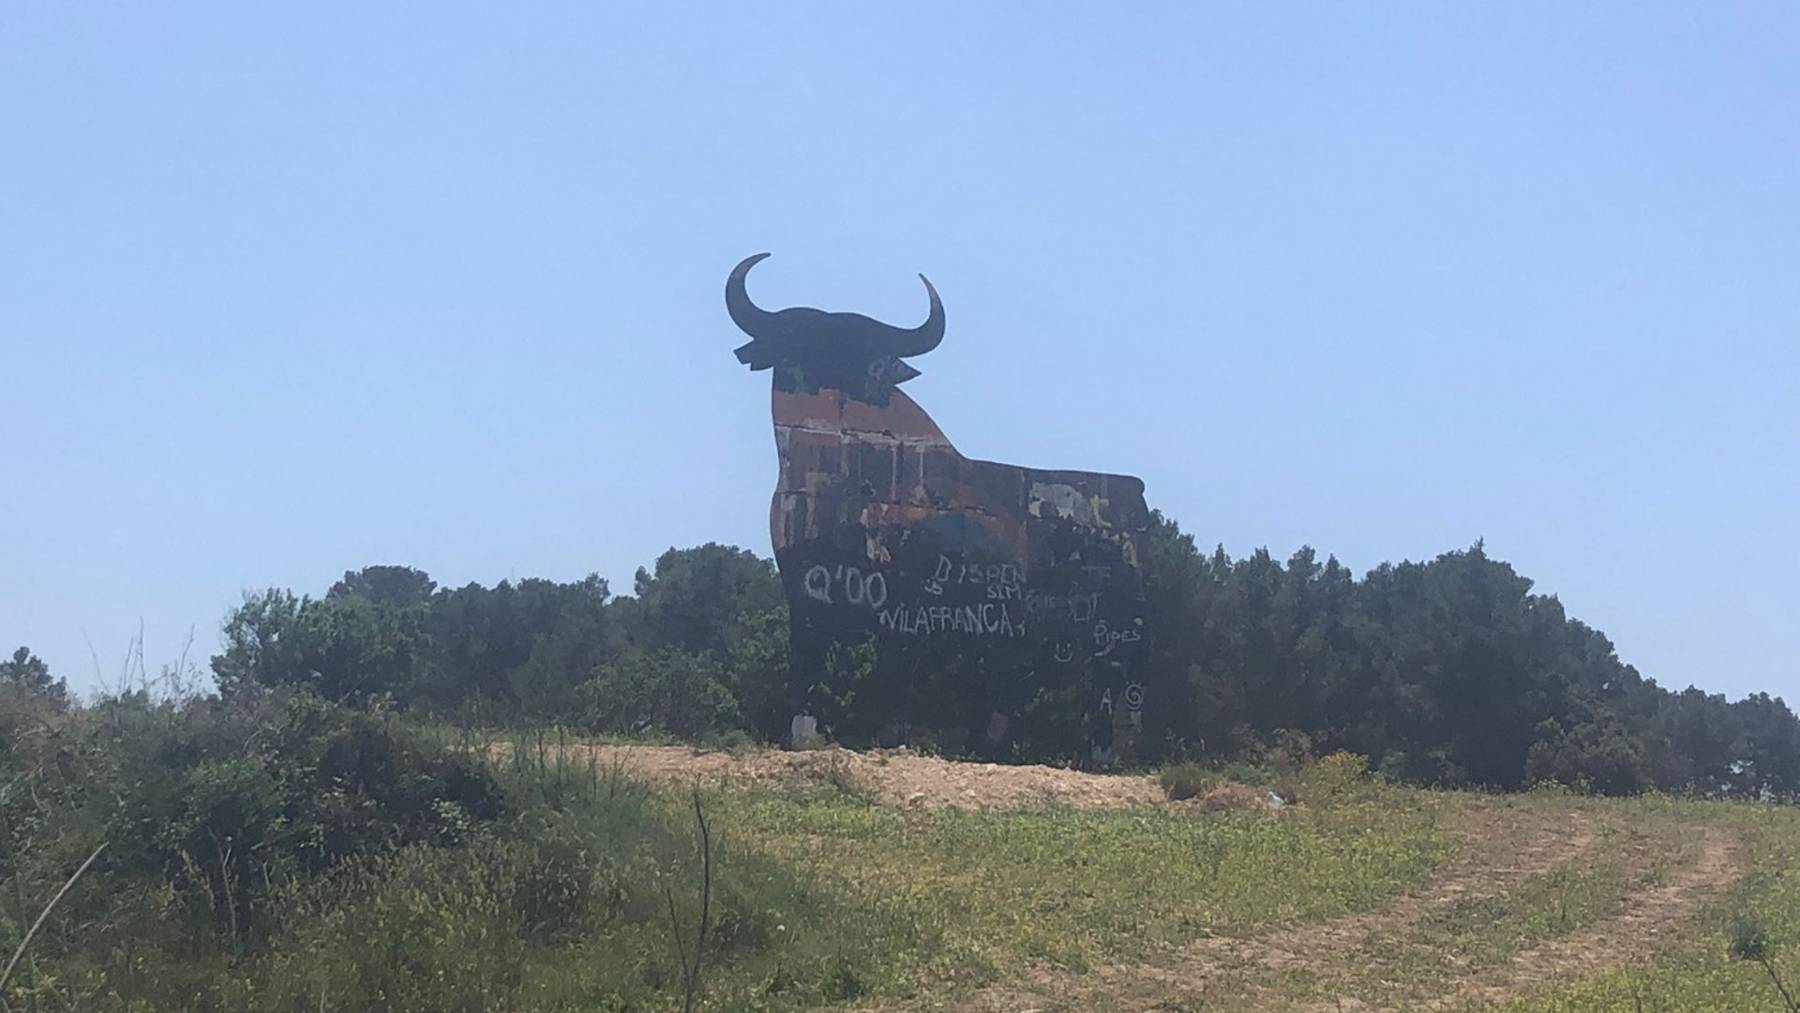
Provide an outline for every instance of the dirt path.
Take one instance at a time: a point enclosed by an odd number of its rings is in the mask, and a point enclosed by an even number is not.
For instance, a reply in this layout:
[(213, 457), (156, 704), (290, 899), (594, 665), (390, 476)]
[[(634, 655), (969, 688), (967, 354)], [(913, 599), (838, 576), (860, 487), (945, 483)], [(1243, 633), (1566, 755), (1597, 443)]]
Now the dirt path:
[[(1370, 949), (1371, 942), (1396, 937), (1447, 904), (1490, 897), (1592, 851), (1598, 839), (1588, 819), (1534, 818), (1524, 848), (1511, 851), (1506, 843), (1518, 839), (1525, 814), (1498, 803), (1470, 809), (1456, 828), (1458, 855), (1421, 890), (1376, 910), (1244, 938), (1214, 938), (1197, 941), (1154, 963), (1102, 966), (1086, 977), (1060, 969), (1040, 968), (1026, 988), (1000, 988), (981, 993), (960, 1009), (971, 1011), (1104, 1009), (1146, 1011), (1185, 1007), (1170, 1004), (1174, 997), (1205, 995), (1215, 987), (1232, 988), (1244, 996), (1241, 1008), (1260, 1008), (1258, 981), (1279, 982), (1286, 973), (1307, 968), (1322, 955)], [(1327, 1010), (1367, 1008), (1352, 1000), (1342, 1006), (1334, 999), (1318, 1008)]]
[[(1706, 828), (1692, 860), (1663, 882), (1626, 898), (1623, 910), (1575, 931), (1546, 941), (1457, 983), (1448, 991), (1395, 1006), (1342, 997), (1301, 1000), (1282, 986), (1347, 965), (1377, 972), (1399, 947), (1429, 945), (1428, 922), (1439, 912), (1510, 893), (1540, 876), (1597, 854), (1602, 834), (1590, 815), (1515, 797), (1472, 798), (1455, 806), (1457, 853), (1424, 888), (1371, 911), (1246, 937), (1201, 939), (1149, 963), (1108, 965), (1083, 975), (1058, 967), (1037, 967), (1024, 979), (959, 998), (925, 997), (925, 1005), (975, 1013), (1104, 1009), (1128, 1011), (1205, 1008), (1306, 1010), (1315, 1013), (1393, 1009), (1457, 1010), (1516, 998), (1547, 986), (1647, 958), (1677, 940), (1704, 905), (1743, 874), (1743, 862), (1735, 843), (1717, 829)], [(1091, 808), (1169, 805), (1155, 779), (1140, 775), (1102, 775), (1057, 768), (946, 761), (901, 750), (858, 752), (834, 748), (803, 752), (758, 751), (738, 754), (679, 746), (570, 744), (573, 762), (678, 783), (784, 786), (829, 782), (867, 792), (881, 804), (919, 808), (1018, 809), (1049, 803)], [(1326, 979), (1316, 979), (1310, 994), (1317, 996)], [(1244, 791), (1250, 805), (1261, 796)]]
[(1745, 870), (1736, 844), (1714, 828), (1707, 828), (1697, 859), (1670, 877), (1668, 881), (1629, 898), (1625, 911), (1585, 929), (1518, 954), (1500, 974), (1468, 982), (1425, 1008), (1440, 1010), (1500, 1002), (1556, 983), (1585, 977), (1613, 967), (1645, 959), (1678, 939), (1683, 928), (1696, 916), (1703, 905), (1735, 882)]
[[(1039, 968), (1027, 982), (981, 992), (955, 1009), (993, 1013), (1004, 1010), (1055, 1011), (1101, 1009), (1132, 1011), (1207, 1009), (1304, 1011), (1310, 1013), (1387, 1010), (1463, 1010), (1514, 999), (1560, 982), (1574, 980), (1647, 958), (1678, 940), (1705, 903), (1730, 886), (1744, 871), (1737, 847), (1724, 833), (1707, 828), (1695, 858), (1663, 883), (1629, 897), (1622, 912), (1514, 955), (1501, 966), (1463, 980), (1441, 995), (1400, 1002), (1371, 1002), (1345, 995), (1298, 999), (1282, 987), (1338, 964), (1380, 969), (1417, 926), (1451, 905), (1499, 896), (1563, 865), (1596, 856), (1601, 837), (1589, 819), (1547, 809), (1529, 813), (1502, 805), (1485, 805), (1468, 813), (1457, 830), (1461, 852), (1426, 888), (1374, 911), (1240, 939), (1202, 939), (1153, 964), (1123, 964), (1099, 968), (1084, 977), (1059, 968)], [(1521, 850), (1509, 851), (1510, 842), (1527, 841)]]
[[(1599, 841), (1591, 821), (1584, 817), (1550, 819), (1531, 818), (1495, 805), (1469, 811), (1457, 829), (1459, 844), (1456, 859), (1421, 893), (1404, 897), (1378, 911), (1294, 929), (1243, 942), (1251, 958), (1240, 966), (1265, 979), (1317, 960), (1320, 953), (1368, 952), (1387, 940), (1404, 937), (1410, 929), (1451, 904), (1493, 898), (1557, 867), (1589, 856)], [(1348, 1007), (1336, 998), (1299, 1007), (1310, 1012), (1359, 1008), (1353, 1000)], [(1523, 846), (1513, 851), (1506, 843), (1519, 840), (1522, 829), (1526, 833)]]

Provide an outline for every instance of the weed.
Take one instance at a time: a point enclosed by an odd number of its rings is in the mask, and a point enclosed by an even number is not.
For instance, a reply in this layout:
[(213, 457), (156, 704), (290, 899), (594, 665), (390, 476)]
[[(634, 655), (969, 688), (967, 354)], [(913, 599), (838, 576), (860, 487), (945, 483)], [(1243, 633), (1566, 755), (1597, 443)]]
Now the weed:
[(1231, 760), (1219, 767), (1218, 776), (1220, 780), (1257, 787), (1266, 786), (1272, 782), (1274, 776), (1269, 769), (1243, 760)]
[(831, 961), (825, 975), (822, 987), (823, 998), (831, 1002), (846, 1002), (862, 997), (869, 989), (869, 985), (863, 978), (854, 964), (849, 960), (841, 956)]
[(874, 805), (874, 794), (857, 773), (848, 759), (840, 754), (832, 757), (822, 768), (819, 775), (823, 781), (844, 798), (862, 805)]
[(700, 891), (700, 908), (691, 960), (675, 904), (672, 887), (665, 881), (665, 897), (668, 907), (672, 936), (681, 965), (684, 1013), (692, 1013), (699, 997), (701, 976), (704, 965), (708, 931), (711, 927), (712, 855), (711, 837), (704, 813), (698, 788), (692, 793), (693, 809), (699, 837), (703, 864)]
[(1755, 919), (1740, 913), (1733, 920), (1728, 929), (1729, 942), (1728, 951), (1734, 959), (1757, 962), (1767, 973), (1788, 1009), (1794, 1013), (1800, 1013), (1800, 1007), (1779, 974), (1771, 958), (1771, 949), (1767, 933)]

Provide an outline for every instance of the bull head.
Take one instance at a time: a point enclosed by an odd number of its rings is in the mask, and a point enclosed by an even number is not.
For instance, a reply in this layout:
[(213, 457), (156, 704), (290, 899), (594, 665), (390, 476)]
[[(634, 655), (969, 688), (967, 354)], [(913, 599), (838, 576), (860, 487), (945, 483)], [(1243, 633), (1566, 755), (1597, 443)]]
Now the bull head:
[(931, 302), (927, 321), (913, 329), (898, 328), (856, 313), (824, 311), (809, 307), (793, 307), (773, 312), (761, 309), (750, 300), (745, 285), (750, 268), (771, 254), (763, 253), (746, 258), (733, 269), (726, 284), (726, 305), (731, 318), (752, 340), (734, 350), (739, 361), (754, 370), (775, 368), (777, 388), (811, 392), (827, 387), (871, 403), (886, 404), (893, 387), (921, 374), (901, 359), (930, 352), (942, 341), (945, 324), (944, 308), (930, 281), (920, 274)]

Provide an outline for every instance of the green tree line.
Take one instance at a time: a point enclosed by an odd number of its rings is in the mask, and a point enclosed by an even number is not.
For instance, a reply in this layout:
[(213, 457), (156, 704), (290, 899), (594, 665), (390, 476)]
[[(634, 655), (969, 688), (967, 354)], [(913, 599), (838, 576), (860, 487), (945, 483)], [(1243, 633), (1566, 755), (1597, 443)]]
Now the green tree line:
[[(1693, 688), (1673, 693), (1620, 661), (1611, 642), (1478, 544), (1427, 561), (1380, 565), (1362, 577), (1304, 547), (1283, 562), (1262, 549), (1240, 559), (1202, 550), (1172, 520), (1156, 515), (1144, 560), (1154, 662), (1143, 680), (1158, 703), (1146, 710), (1145, 760), (1256, 758), (1273, 750), (1361, 753), (1389, 777), (1418, 783), (1510, 789), (1549, 779), (1613, 794), (1658, 789), (1745, 798), (1790, 798), (1800, 791), (1800, 723), (1782, 700), (1760, 693), (1735, 701)], [(790, 718), (785, 604), (773, 563), (745, 550), (711, 543), (667, 552), (636, 576), (631, 595), (614, 596), (599, 576), (566, 583), (536, 579), (444, 589), (416, 568), (376, 565), (348, 574), (317, 598), (278, 588), (250, 595), (228, 615), (212, 674), (226, 697), (250, 687), (299, 687), (332, 701), (392, 706), (472, 724), (565, 723), (609, 733), (777, 739)], [(954, 671), (957, 659), (920, 657), (902, 687), (865, 684), (826, 702), (831, 733), (852, 745), (890, 739), (903, 716), (902, 737), (959, 752), (985, 719), (974, 673)], [(1080, 722), (1039, 721), (1036, 731), (1011, 743), (1013, 759), (1064, 762), (1081, 756)], [(52, 686), (48, 671), (25, 651), (0, 667), (3, 678)], [(1051, 688), (1038, 713), (1052, 716), (1079, 704), (1067, 688)], [(865, 655), (843, 659), (847, 668), (869, 672)]]
[(631, 595), (615, 597), (598, 575), (567, 583), (538, 579), (443, 589), (417, 568), (382, 565), (348, 573), (317, 599), (279, 588), (248, 595), (224, 622), (222, 652), (211, 659), (213, 675), (224, 696), (254, 687), (303, 687), (329, 700), (359, 704), (382, 703), (470, 724), (576, 723), (611, 732), (664, 734), (690, 738), (740, 731), (771, 736), (787, 718), (780, 713), (787, 666), (785, 605), (773, 563), (747, 551), (710, 544), (663, 553), (652, 571), (639, 569)]
[(1284, 735), (1298, 735), (1320, 753), (1340, 748), (1369, 756), (1387, 776), (1426, 784), (1515, 788), (1547, 779), (1621, 795), (1651, 788), (1744, 798), (1792, 798), (1800, 788), (1800, 724), (1784, 702), (1761, 692), (1735, 702), (1694, 688), (1672, 693), (1623, 662), (1605, 634), (1569, 616), (1556, 597), (1532, 593), (1532, 581), (1487, 554), (1481, 543), (1419, 563), (1382, 564), (1358, 580), (1341, 564), (1304, 547), (1283, 563), (1262, 550), (1235, 561), (1219, 549), (1207, 555), (1173, 522), (1158, 516), (1146, 571), (1159, 685), (1178, 699), (1149, 713), (1163, 742), (1226, 755), (1261, 749)]

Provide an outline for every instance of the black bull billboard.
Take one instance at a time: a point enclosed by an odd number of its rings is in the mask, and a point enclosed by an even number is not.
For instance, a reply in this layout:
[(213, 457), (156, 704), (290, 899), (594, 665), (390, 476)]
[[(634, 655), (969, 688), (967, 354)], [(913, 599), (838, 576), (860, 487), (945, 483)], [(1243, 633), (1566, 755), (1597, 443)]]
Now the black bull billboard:
[(746, 276), (766, 254), (742, 261), (728, 279), (726, 297), (731, 318), (753, 339), (735, 352), (752, 369), (772, 369), (772, 411), (780, 472), (771, 507), (771, 538), (789, 606), (791, 683), (796, 738), (849, 707), (848, 694), (861, 694), (860, 720), (877, 724), (899, 739), (922, 715), (961, 726), (972, 749), (1004, 756), (1014, 741), (1085, 740), (1085, 762), (1101, 765), (1132, 759), (1142, 733), (1148, 641), (1139, 555), (1149, 520), (1140, 479), (1124, 476), (1021, 467), (965, 458), (898, 385), (921, 375), (903, 359), (931, 351), (944, 337), (944, 309), (929, 281), (930, 312), (924, 325), (904, 330), (857, 315), (797, 307), (770, 313), (756, 306), (746, 294)]

